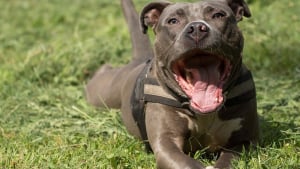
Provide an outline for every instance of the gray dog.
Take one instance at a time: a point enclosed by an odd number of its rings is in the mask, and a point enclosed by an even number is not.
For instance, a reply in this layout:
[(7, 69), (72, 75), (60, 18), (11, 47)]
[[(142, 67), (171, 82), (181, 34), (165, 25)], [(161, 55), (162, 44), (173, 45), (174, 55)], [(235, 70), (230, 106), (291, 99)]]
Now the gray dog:
[[(251, 73), (242, 62), (243, 36), (237, 25), (243, 16), (250, 18), (251, 14), (246, 3), (242, 0), (207, 0), (190, 3), (152, 2), (145, 6), (139, 19), (131, 0), (122, 0), (123, 11), (129, 26), (133, 48), (133, 57), (130, 63), (120, 68), (113, 68), (107, 65), (102, 66), (88, 83), (86, 89), (88, 102), (99, 107), (121, 108), (123, 122), (130, 133), (144, 141), (148, 150), (152, 150), (156, 159), (157, 167), (163, 169), (201, 169), (205, 168), (200, 162), (187, 155), (192, 154), (198, 150), (205, 149), (209, 152), (219, 152), (219, 157), (214, 166), (210, 166), (206, 168), (230, 168), (232, 159), (238, 155), (243, 149), (247, 149), (258, 141), (258, 119), (256, 107), (256, 99), (255, 88)], [(154, 50), (152, 50), (148, 36), (144, 34), (150, 26), (153, 30), (155, 35)]]

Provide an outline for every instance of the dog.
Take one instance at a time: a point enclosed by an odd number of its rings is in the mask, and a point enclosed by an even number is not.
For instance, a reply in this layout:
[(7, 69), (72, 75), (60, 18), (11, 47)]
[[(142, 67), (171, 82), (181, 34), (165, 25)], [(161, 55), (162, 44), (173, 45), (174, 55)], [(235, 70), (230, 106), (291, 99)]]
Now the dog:
[[(238, 22), (245, 17), (251, 17), (250, 10), (244, 0), (203, 0), (192, 3), (152, 2), (144, 7), (139, 18), (131, 0), (121, 0), (124, 15), (128, 24), (131, 38), (133, 53), (132, 60), (128, 64), (118, 68), (113, 68), (107, 64), (100, 68), (86, 85), (86, 93), (87, 101), (95, 106), (121, 109), (121, 117), (129, 133), (143, 140), (148, 150), (154, 152), (157, 168), (164, 169), (195, 169), (232, 168), (232, 159), (239, 155), (243, 150), (247, 150), (259, 140), (259, 127), (256, 103), (256, 96), (255, 87), (251, 73), (242, 62), (242, 55), (244, 43), (243, 36), (238, 27)], [(219, 156), (214, 166), (205, 166), (190, 156), (197, 151), (204, 149), (208, 152), (218, 152)], [(152, 29), (155, 36), (153, 47), (146, 33), (148, 29)]]

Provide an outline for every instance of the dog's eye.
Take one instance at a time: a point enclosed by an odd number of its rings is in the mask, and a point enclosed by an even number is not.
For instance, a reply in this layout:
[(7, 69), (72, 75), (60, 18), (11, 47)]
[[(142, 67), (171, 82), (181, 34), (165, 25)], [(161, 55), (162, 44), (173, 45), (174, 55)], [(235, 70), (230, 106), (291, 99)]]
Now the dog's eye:
[(226, 16), (226, 14), (222, 12), (218, 12), (216, 13), (211, 17), (214, 19), (218, 19), (222, 18)]
[(172, 18), (168, 20), (168, 24), (172, 25), (180, 23), (179, 22), (179, 20), (175, 18)]

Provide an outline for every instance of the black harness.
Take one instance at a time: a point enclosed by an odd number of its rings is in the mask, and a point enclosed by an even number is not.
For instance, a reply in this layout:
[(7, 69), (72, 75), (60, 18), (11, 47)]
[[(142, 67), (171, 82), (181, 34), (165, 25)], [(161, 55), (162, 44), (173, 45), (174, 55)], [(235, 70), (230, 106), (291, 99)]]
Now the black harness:
[[(145, 106), (148, 102), (153, 103), (157, 103), (165, 105), (172, 107), (186, 109), (192, 112), (192, 110), (190, 110), (188, 101), (186, 102), (182, 102), (175, 98), (170, 95), (170, 97), (166, 97), (158, 95), (150, 94), (145, 91), (145, 86), (150, 85), (160, 87), (162, 88), (156, 79), (151, 77), (149, 73), (151, 70), (152, 63), (150, 59), (146, 63), (146, 65), (139, 75), (136, 81), (135, 86), (131, 98), (131, 106), (134, 119), (140, 131), (141, 136), (145, 145), (147, 152), (152, 151), (149, 143), (147, 134), (146, 130), (145, 119)], [(223, 106), (228, 107), (240, 104), (248, 101), (252, 99), (257, 96), (254, 87), (252, 89), (236, 96), (231, 98), (227, 98)], [(232, 86), (237, 86), (250, 79), (252, 79), (252, 75), (250, 71), (246, 70), (248, 71), (240, 75)]]

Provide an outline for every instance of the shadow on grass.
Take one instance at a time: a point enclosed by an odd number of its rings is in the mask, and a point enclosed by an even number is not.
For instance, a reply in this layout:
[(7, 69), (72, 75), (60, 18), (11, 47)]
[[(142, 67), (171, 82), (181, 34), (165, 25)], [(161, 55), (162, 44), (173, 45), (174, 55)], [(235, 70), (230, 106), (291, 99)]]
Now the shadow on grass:
[(268, 120), (260, 116), (260, 125), (261, 131), (260, 146), (262, 147), (266, 147), (270, 146), (278, 148), (280, 148), (284, 146), (283, 144), (290, 142), (293, 137), (293, 133), (299, 130), (299, 126), (298, 126), (293, 122), (292, 121), (288, 123), (286, 122), (280, 122), (272, 120)]

